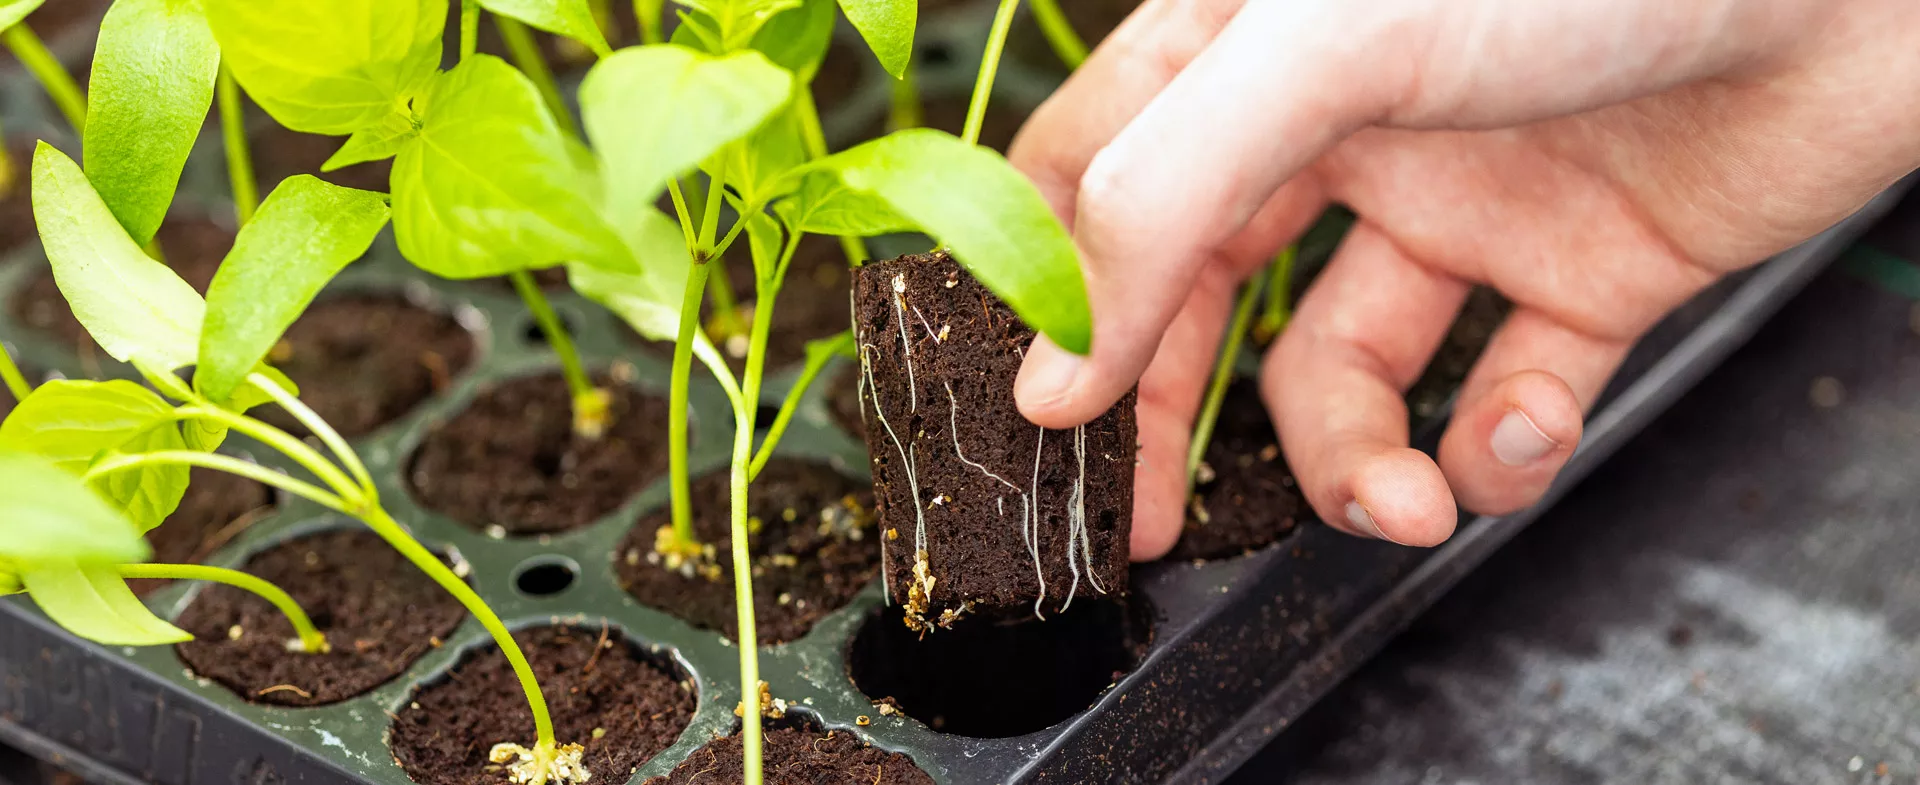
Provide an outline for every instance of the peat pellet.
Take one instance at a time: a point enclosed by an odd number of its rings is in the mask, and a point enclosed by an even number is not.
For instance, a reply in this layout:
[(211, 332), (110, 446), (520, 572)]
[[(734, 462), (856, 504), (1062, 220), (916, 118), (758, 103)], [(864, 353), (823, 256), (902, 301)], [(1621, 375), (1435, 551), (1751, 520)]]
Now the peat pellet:
[[(788, 642), (802, 637), (822, 618), (847, 604), (879, 573), (879, 543), (874, 528), (871, 494), (866, 487), (822, 464), (774, 458), (753, 481), (748, 508), (757, 640), (762, 645)], [(701, 629), (718, 630), (737, 640), (737, 614), (731, 557), (730, 472), (720, 469), (692, 482), (693, 531), (700, 542), (712, 547), (714, 556), (702, 569), (670, 570), (654, 550), (658, 529), (671, 525), (671, 512), (664, 507), (641, 519), (616, 551), (615, 573), (621, 586), (642, 603), (671, 614)]]
[[(672, 744), (691, 721), (698, 703), (689, 678), (669, 664), (667, 655), (651, 656), (631, 644), (618, 628), (603, 624), (560, 625), (521, 630), (514, 633), (546, 698), (558, 742), (582, 745), (590, 783), (627, 783), (637, 767)], [(536, 731), (527, 700), (508, 661), (497, 646), (488, 645), (466, 657), (445, 679), (419, 689), (393, 719), (389, 739), (396, 759), (414, 782), (424, 785), (506, 785), (508, 776), (487, 758), (495, 744), (533, 745)]]
[(250, 702), (290, 706), (324, 705), (354, 697), (394, 678), (452, 633), (467, 615), (459, 603), (376, 535), (361, 529), (344, 529), (296, 539), (253, 556), (241, 569), (281, 587), (304, 609), (329, 642), (331, 651), (322, 655), (290, 652), (286, 643), (297, 636), (283, 615), (259, 596), (225, 585), (206, 585), (175, 623), (196, 638), (178, 645), (178, 653), (194, 673), (225, 685)]
[(855, 277), (856, 323), (862, 378), (860, 401), (874, 477), (888, 591), (907, 610), (906, 623), (917, 630), (949, 625), (973, 609), (1028, 607), (1040, 614), (1069, 605), (1074, 598), (1125, 592), (1137, 441), (1133, 391), (1093, 422), (1071, 430), (1043, 430), (1020, 416), (1012, 386), (1034, 331), (947, 254), (906, 256), (861, 267)]
[(1213, 434), (1188, 501), (1182, 534), (1167, 558), (1173, 561), (1235, 557), (1265, 547), (1284, 538), (1313, 515), (1282, 454), (1276, 433), (1254, 379), (1240, 378), (1229, 384)]
[(595, 382), (611, 392), (609, 430), (596, 440), (576, 435), (572, 427), (572, 401), (568, 385), (558, 373), (510, 379), (482, 390), (463, 412), (429, 430), (410, 462), (407, 477), (410, 490), (422, 505), (478, 531), (500, 536), (556, 533), (583, 527), (612, 512), (668, 470), (667, 399), (642, 393), (621, 380), (603, 376)]
[[(763, 735), (763, 779), (769, 785), (933, 785), (933, 780), (906, 756), (872, 747), (846, 730), (817, 730), (806, 727), (769, 727)], [(714, 740), (693, 753), (667, 775), (649, 779), (642, 785), (730, 785), (744, 782), (742, 736), (736, 734)]]

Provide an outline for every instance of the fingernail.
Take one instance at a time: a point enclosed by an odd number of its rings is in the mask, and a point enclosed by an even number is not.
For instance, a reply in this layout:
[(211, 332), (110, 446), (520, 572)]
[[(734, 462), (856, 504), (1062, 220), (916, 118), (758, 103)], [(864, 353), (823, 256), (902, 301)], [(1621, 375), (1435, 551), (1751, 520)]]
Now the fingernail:
[(1393, 542), (1382, 531), (1367, 510), (1362, 506), (1358, 500), (1352, 500), (1347, 505), (1345, 511), (1350, 524), (1354, 529), (1382, 540)]
[(1035, 341), (1025, 363), (1016, 379), (1015, 393), (1017, 399), (1033, 404), (1051, 404), (1065, 397), (1071, 389), (1084, 362), (1084, 358), (1057, 348), (1043, 338)]
[(1541, 431), (1524, 412), (1516, 409), (1509, 411), (1496, 425), (1491, 434), (1490, 443), (1491, 449), (1497, 459), (1507, 466), (1518, 467), (1530, 464), (1545, 456), (1557, 447), (1557, 443)]

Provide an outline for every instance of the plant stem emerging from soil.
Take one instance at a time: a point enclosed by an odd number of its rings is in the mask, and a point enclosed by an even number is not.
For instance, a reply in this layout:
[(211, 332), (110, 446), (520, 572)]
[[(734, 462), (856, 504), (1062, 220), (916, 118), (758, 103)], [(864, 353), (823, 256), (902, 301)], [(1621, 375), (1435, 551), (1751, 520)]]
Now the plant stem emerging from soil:
[(1032, 12), (1050, 46), (1062, 62), (1070, 69), (1077, 69), (1085, 60), (1089, 52), (1088, 46), (1072, 27), (1071, 23), (1063, 13), (1057, 0), (1032, 0)]
[(83, 134), (86, 116), (86, 98), (84, 92), (41, 40), (26, 24), (20, 23), (6, 29), (0, 36), (0, 40), (41, 84), (77, 134)]
[(1278, 254), (1270, 269), (1266, 290), (1264, 309), (1252, 331), (1257, 342), (1266, 343), (1275, 339), (1290, 319), (1290, 306), (1292, 298), (1291, 281), (1293, 269), (1298, 253), (1298, 245), (1289, 245)]
[(1202, 408), (1196, 420), (1187, 458), (1186, 473), (1189, 492), (1193, 486), (1215, 428), (1229, 383), (1262, 288), (1260, 278), (1257, 276), (1244, 285), (1215, 363)]
[(696, 252), (694, 264), (690, 266), (681, 308), (679, 327), (675, 342), (670, 381), (669, 459), (670, 464), (672, 527), (671, 549), (662, 553), (670, 560), (675, 556), (698, 558), (700, 545), (692, 530), (691, 491), (687, 442), (689, 385), (695, 332), (699, 329), (698, 316), (709, 272), (708, 262)]
[(25, 400), (32, 391), (33, 387), (27, 380), (18, 367), (13, 361), (4, 344), (0, 344), (0, 378), (17, 403)]
[(575, 120), (554, 80), (551, 70), (526, 26), (516, 20), (495, 14), (492, 18), (507, 48), (510, 57), (514, 64), (529, 77), (562, 130), (569, 135), (578, 138), (580, 134)]
[(289, 642), (289, 650), (305, 653), (328, 653), (330, 647), (323, 634), (317, 630), (309, 617), (293, 598), (273, 583), (244, 572), (211, 566), (183, 564), (123, 564), (116, 568), (122, 578), (137, 579), (165, 579), (206, 581), (228, 585), (253, 593), (270, 603), (286, 617), (298, 635), (298, 647)]
[(532, 275), (527, 270), (518, 270), (509, 274), (510, 281), (531, 312), (536, 322), (560, 361), (562, 373), (571, 393), (573, 409), (573, 432), (582, 438), (596, 440), (602, 437), (610, 423), (610, 393), (606, 390), (595, 387), (585, 369), (575, 344)]
[(244, 115), (241, 104), (241, 90), (224, 61), (219, 67), (216, 90), (225, 154), (238, 227), (250, 221), (258, 206), (258, 194), (245, 127)]
[(1020, 0), (1000, 0), (989, 36), (961, 138), (968, 144), (977, 144), (983, 126), (987, 105), (990, 98), (1010, 27)]

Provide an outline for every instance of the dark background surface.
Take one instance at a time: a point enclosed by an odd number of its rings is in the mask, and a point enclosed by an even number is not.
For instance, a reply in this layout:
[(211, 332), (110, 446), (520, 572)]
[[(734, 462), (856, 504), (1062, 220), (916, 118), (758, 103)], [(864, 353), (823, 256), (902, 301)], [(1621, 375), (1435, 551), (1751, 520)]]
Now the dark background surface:
[[(1920, 444), (1920, 271), (1906, 260), (1920, 260), (1920, 197), (1910, 197), (1841, 263), (1821, 276), (1746, 347), (1525, 533), (1518, 537), (1241, 772), (1232, 783), (1789, 783), (1920, 783)], [(74, 785), (75, 779), (0, 747), (0, 785)]]

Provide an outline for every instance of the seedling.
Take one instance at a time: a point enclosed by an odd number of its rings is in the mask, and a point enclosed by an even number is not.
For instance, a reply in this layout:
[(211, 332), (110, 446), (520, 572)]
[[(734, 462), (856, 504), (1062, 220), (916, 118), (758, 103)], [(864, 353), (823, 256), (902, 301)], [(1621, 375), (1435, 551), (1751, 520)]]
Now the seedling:
[(1044, 36), (1057, 57), (1070, 69), (1077, 69), (1087, 58), (1089, 50), (1084, 40), (1073, 28), (1060, 6), (1058, 0), (1032, 0), (1032, 13)]
[(160, 645), (190, 640), (193, 636), (156, 617), (142, 605), (124, 581), (130, 578), (182, 579), (223, 583), (254, 593), (271, 603), (286, 616), (298, 635), (285, 648), (294, 653), (326, 653), (331, 647), (298, 604), (278, 586), (240, 571), (198, 565), (138, 563), (151, 554), (139, 527), (86, 483), (110, 483), (116, 469), (111, 461), (88, 468), (78, 477), (48, 459), (22, 453), (0, 452), (0, 475), (6, 478), (0, 501), (8, 511), (0, 547), (0, 595), (27, 592), (51, 619), (76, 635), (107, 645)]
[[(1264, 345), (1278, 336), (1290, 317), (1291, 295), (1290, 280), (1297, 252), (1295, 246), (1288, 246), (1277, 255), (1269, 270), (1243, 285), (1214, 366), (1190, 442), (1186, 468), (1188, 487), (1207, 481), (1204, 459), (1249, 328), (1256, 343)], [(1255, 309), (1262, 301), (1264, 305), (1256, 321)]]

